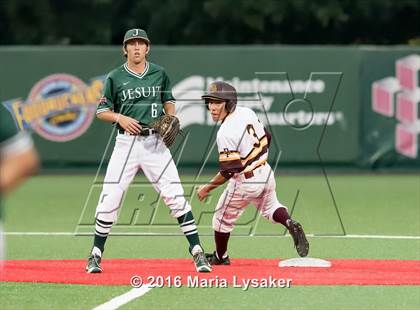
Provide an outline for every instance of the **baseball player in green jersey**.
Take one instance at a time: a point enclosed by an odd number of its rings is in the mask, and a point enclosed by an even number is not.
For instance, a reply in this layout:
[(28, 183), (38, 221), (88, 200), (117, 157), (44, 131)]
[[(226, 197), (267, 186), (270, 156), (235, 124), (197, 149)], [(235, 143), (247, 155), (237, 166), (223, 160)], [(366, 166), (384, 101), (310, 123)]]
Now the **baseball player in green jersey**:
[[(25, 179), (36, 171), (38, 167), (38, 157), (30, 137), (27, 133), (19, 131), (12, 116), (6, 108), (0, 103), (0, 220), (2, 216), (1, 204), (2, 196), (3, 196), (9, 193), (19, 185)], [(4, 240), (0, 221), (0, 261), (4, 258)]]
[(171, 216), (177, 219), (180, 226), (189, 243), (189, 249), (198, 272), (211, 272), (211, 267), (206, 258), (200, 242), (196, 224), (189, 203), (185, 200), (183, 190), (176, 167), (169, 150), (163, 142), (161, 137), (151, 128), (151, 124), (164, 114), (175, 115), (175, 100), (171, 91), (169, 78), (162, 67), (147, 61), (146, 56), (150, 49), (150, 41), (145, 31), (141, 29), (131, 29), (126, 32), (123, 43), (123, 52), (127, 59), (126, 63), (111, 71), (106, 78), (103, 95), (97, 109), (97, 117), (101, 120), (116, 124), (118, 131), (115, 147), (109, 162), (102, 191), (96, 211), (96, 219), (94, 243), (86, 268), (87, 273), (102, 273), (101, 263), (105, 242), (113, 224), (117, 218), (117, 212), (124, 194), (138, 171), (141, 169), (154, 188), (160, 195), (165, 203), (171, 209)]

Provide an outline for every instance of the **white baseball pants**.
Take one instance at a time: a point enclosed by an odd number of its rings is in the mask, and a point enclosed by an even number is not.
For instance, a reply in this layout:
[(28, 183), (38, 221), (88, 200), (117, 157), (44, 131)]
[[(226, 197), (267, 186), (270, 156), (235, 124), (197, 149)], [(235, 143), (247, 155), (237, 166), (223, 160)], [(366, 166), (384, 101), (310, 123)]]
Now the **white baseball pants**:
[(242, 215), (246, 208), (250, 203), (254, 204), (263, 217), (274, 223), (272, 216), (275, 210), (280, 207), (287, 208), (278, 201), (276, 193), (276, 185), (273, 171), (267, 162), (266, 164), (254, 170), (254, 176), (248, 179), (245, 178), (243, 174), (235, 174), (229, 181), (228, 185), (219, 199), (213, 218), (213, 230), (220, 232), (227, 233), (232, 231), (238, 218)]
[(117, 134), (115, 146), (108, 165), (102, 191), (96, 211), (96, 218), (106, 222), (114, 222), (117, 218), (117, 213), (122, 201), (124, 195), (140, 168), (146, 177), (162, 198), (171, 211), (171, 216), (178, 218), (191, 210), (191, 207), (184, 197), (184, 193), (176, 167), (169, 150), (165, 145), (162, 139), (156, 134), (148, 136), (136, 136)]

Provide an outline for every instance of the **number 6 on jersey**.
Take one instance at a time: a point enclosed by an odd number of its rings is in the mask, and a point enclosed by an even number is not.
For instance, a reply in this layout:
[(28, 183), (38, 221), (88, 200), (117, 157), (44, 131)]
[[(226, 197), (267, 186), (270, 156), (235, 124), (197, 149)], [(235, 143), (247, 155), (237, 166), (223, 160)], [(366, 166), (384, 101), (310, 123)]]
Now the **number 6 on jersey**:
[(152, 103), (151, 106), (151, 115), (154, 119), (155, 118), (158, 116), (157, 103)]

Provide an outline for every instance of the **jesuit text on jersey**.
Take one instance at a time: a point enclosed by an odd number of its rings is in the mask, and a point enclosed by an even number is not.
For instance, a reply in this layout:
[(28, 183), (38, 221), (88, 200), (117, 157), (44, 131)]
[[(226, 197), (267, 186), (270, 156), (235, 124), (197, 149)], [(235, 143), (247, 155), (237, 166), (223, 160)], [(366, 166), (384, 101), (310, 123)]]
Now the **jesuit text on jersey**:
[(150, 96), (155, 97), (159, 94), (160, 90), (160, 86), (154, 86), (150, 87), (139, 87), (126, 89), (122, 91), (121, 101), (124, 102), (128, 99), (131, 100), (133, 99), (137, 99), (141, 97), (145, 97), (145, 98)]

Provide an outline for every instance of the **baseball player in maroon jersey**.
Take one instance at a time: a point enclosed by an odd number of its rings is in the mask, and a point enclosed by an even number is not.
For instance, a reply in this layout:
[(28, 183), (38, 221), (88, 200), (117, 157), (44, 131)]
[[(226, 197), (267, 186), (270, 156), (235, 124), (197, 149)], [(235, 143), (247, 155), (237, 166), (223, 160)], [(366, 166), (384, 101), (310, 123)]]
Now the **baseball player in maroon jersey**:
[(278, 201), (276, 193), (276, 185), (273, 171), (267, 162), (268, 152), (271, 136), (258, 119), (256, 114), (250, 109), (245, 107), (237, 107), (237, 94), (235, 88), (227, 83), (218, 81), (211, 84), (208, 93), (202, 96), (214, 121), (222, 123), (217, 134), (217, 143), (219, 154), (219, 164), (220, 170), (214, 178), (206, 184), (199, 187), (197, 194), (200, 201), (204, 200), (212, 190), (228, 181), (227, 186), (219, 200), (213, 218), (213, 226), (215, 238), (216, 250), (211, 254), (207, 254), (207, 258), (212, 265), (229, 265), (230, 261), (227, 250), (228, 240), (236, 222), (249, 204), (254, 204), (263, 217), (275, 224), (283, 224), (291, 234), (298, 254), (302, 257), (307, 256), (310, 247), (300, 223), (290, 218), (287, 208)]

